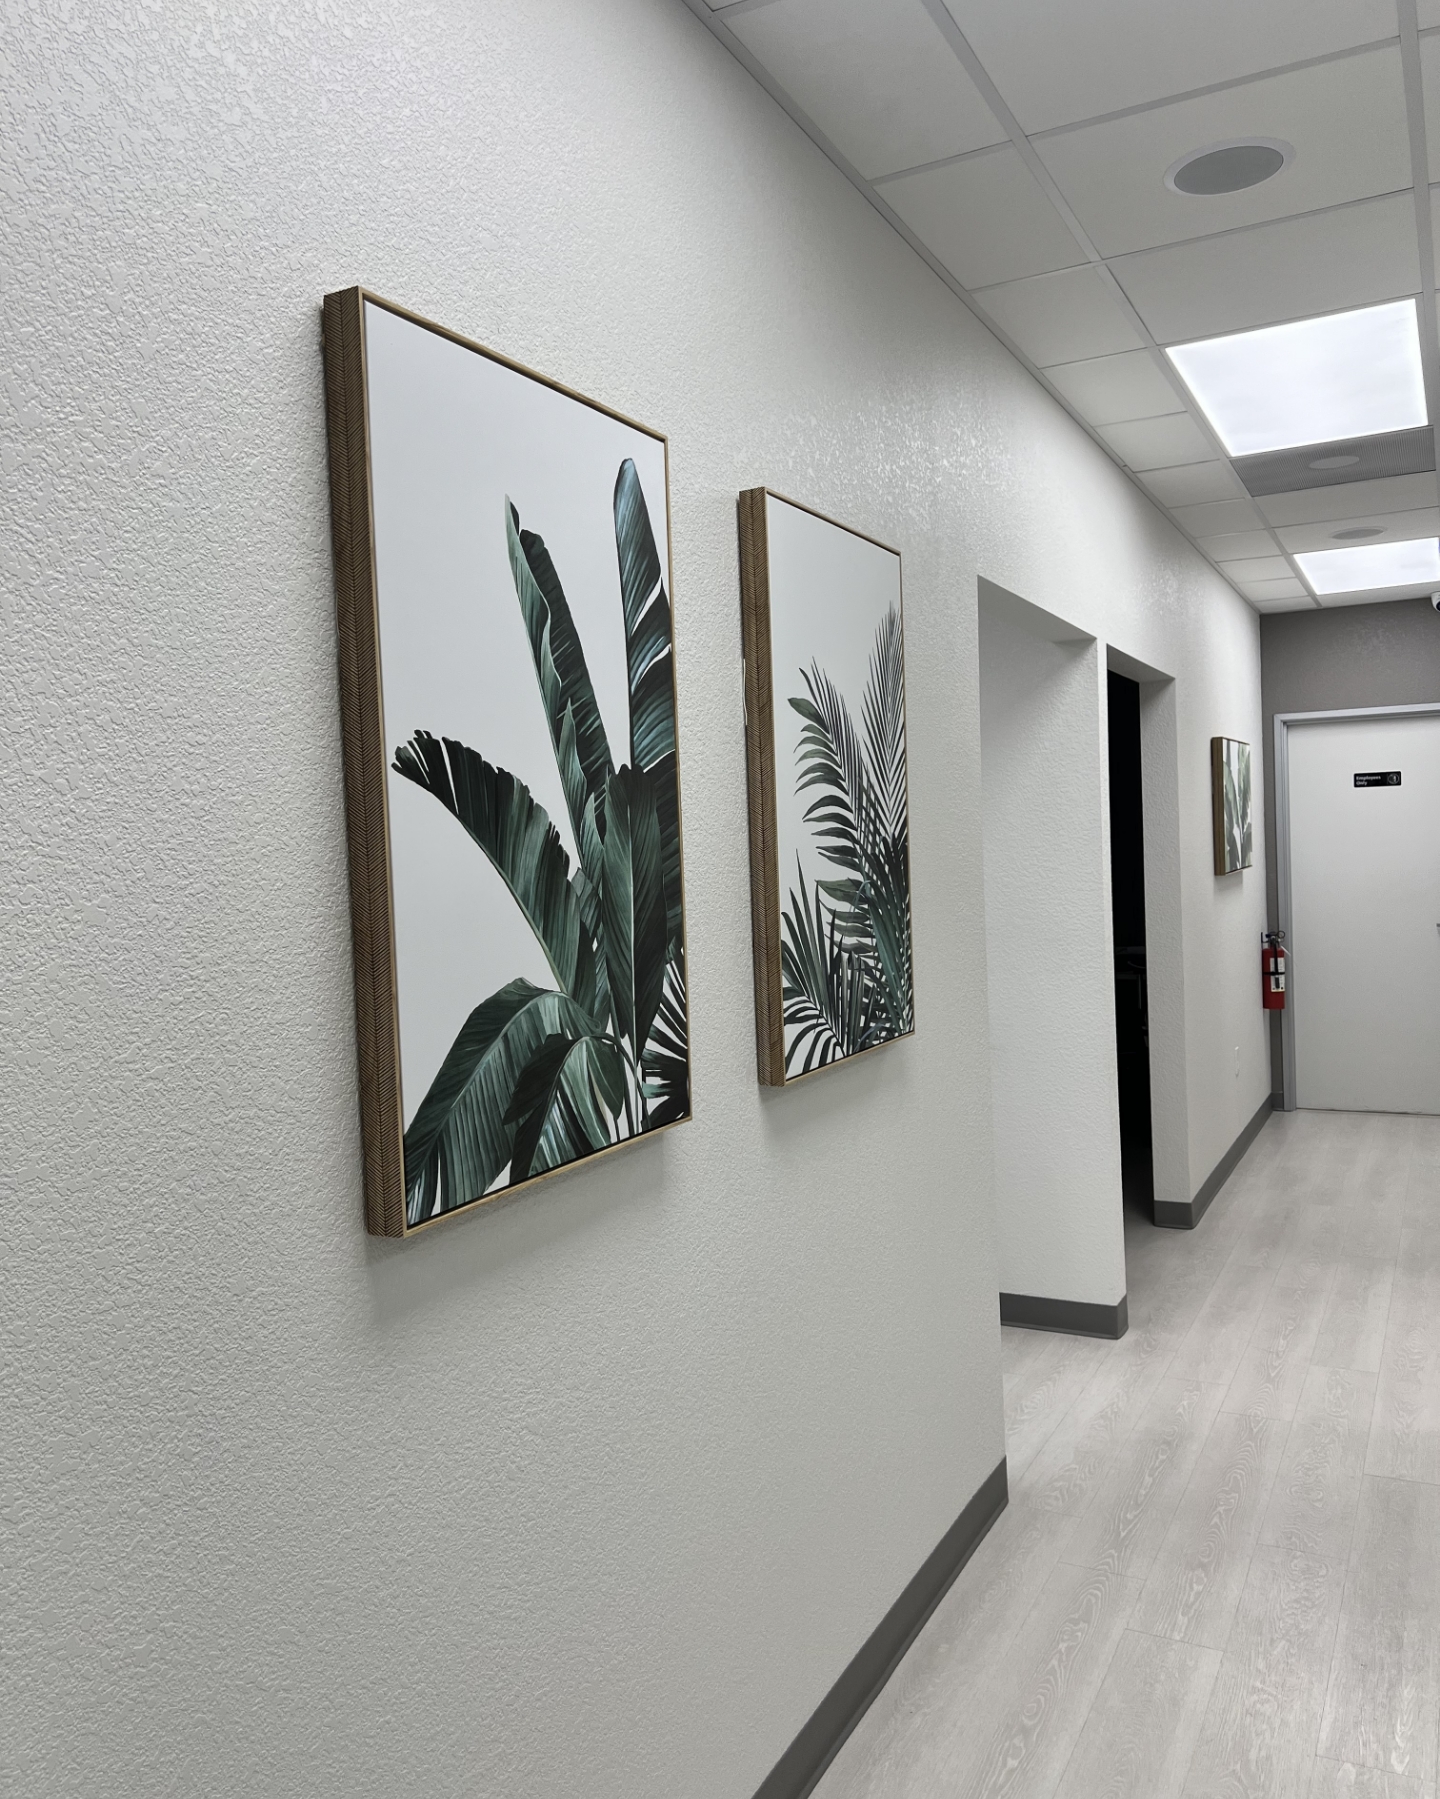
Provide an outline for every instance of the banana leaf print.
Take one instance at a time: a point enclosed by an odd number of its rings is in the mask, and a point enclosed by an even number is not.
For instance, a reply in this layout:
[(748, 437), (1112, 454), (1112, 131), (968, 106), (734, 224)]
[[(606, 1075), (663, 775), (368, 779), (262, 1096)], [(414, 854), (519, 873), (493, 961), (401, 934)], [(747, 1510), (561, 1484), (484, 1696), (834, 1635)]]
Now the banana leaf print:
[(898, 611), (891, 606), (878, 629), (870, 658), (858, 730), (845, 699), (817, 662), (799, 672), (806, 692), (788, 701), (803, 722), (797, 753), (797, 795), (812, 795), (804, 816), (819, 856), (838, 873), (809, 883), (797, 859), (796, 882), (782, 911), (781, 963), (786, 1075), (803, 1074), (913, 1030), (913, 1002), (902, 630)]
[(1253, 858), (1253, 833), (1251, 791), (1251, 750), (1249, 744), (1235, 740), (1226, 740), (1223, 769), (1223, 797), (1226, 871), (1236, 871), (1251, 867)]
[(616, 476), (613, 511), (628, 676), (629, 758), (616, 764), (564, 588), (542, 538), (526, 528), (508, 500), (504, 523), (515, 593), (525, 627), (578, 860), (573, 866), (554, 823), (523, 781), (466, 744), (418, 730), (394, 752), (394, 771), (422, 788), (454, 817), (499, 875), (542, 950), (554, 986), (542, 988), (519, 976), (474, 1006), (404, 1134), (406, 1214), (410, 1226), (475, 1201), (501, 1183), (508, 1186), (688, 1115), (690, 1102), (671, 623), (660, 558), (636, 468), (627, 458)]

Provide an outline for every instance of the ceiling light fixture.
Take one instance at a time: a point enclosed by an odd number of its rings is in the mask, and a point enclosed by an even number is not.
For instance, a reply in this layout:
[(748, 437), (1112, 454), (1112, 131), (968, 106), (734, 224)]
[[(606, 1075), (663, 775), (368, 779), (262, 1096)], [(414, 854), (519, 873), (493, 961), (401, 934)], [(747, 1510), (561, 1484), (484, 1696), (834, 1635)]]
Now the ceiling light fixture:
[(1311, 470), (1323, 471), (1336, 470), (1356, 466), (1360, 460), (1359, 455), (1349, 454), (1340, 454), (1320, 457), (1309, 461), (1308, 466)]
[(1186, 196), (1217, 196), (1245, 190), (1270, 179), (1287, 167), (1294, 154), (1293, 146), (1284, 140), (1264, 138), (1227, 141), (1188, 153), (1171, 165), (1164, 177), (1165, 185), (1173, 191)]
[(1342, 594), (1370, 590), (1419, 586), (1434, 588), (1440, 584), (1440, 540), (1433, 537), (1394, 543), (1366, 545), (1336, 550), (1295, 554), (1295, 560), (1316, 595)]
[[(1428, 424), (1415, 301), (1407, 300), (1172, 347), (1165, 351), (1229, 453), (1240, 456), (1395, 431)], [(1311, 467), (1350, 466), (1350, 462), (1321, 457)]]

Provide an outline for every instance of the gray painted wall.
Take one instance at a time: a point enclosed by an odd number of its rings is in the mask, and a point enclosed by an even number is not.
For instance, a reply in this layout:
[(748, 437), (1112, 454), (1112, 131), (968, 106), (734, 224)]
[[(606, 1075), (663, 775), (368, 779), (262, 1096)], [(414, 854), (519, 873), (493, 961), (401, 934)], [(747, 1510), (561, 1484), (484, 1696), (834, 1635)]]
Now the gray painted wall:
[[(1265, 795), (1274, 794), (1274, 716), (1279, 713), (1427, 703), (1440, 699), (1440, 618), (1426, 598), (1267, 615), (1261, 619), (1262, 695), (1264, 729)], [(1275, 849), (1275, 808), (1267, 803), (1265, 815), (1268, 916), (1273, 926), (1278, 913)], [(1281, 1091), (1281, 1031), (1279, 1014), (1271, 1014), (1272, 1091)]]

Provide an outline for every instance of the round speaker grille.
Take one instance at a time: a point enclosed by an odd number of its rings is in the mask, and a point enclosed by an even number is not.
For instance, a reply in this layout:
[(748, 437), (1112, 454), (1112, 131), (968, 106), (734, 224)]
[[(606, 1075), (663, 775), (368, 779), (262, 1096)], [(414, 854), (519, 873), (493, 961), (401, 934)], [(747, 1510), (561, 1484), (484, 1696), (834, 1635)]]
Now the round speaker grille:
[(1266, 139), (1227, 143), (1192, 153), (1178, 162), (1166, 173), (1166, 185), (1178, 193), (1195, 196), (1216, 196), (1245, 190), (1268, 180), (1285, 168), (1293, 155), (1293, 148), (1283, 141)]

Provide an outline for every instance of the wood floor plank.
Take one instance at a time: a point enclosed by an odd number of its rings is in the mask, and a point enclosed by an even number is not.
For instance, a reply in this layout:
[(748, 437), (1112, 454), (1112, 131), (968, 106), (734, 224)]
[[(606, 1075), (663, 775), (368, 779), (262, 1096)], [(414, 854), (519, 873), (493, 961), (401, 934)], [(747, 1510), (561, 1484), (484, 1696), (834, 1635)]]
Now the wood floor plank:
[(1226, 1645), (1288, 1435), (1287, 1423), (1250, 1414), (1221, 1413), (1214, 1423), (1147, 1578), (1131, 1621), (1136, 1630), (1220, 1649)]
[(1394, 1260), (1377, 1260), (1348, 1256), (1338, 1266), (1317, 1337), (1311, 1351), (1311, 1361), (1323, 1367), (1378, 1372), (1381, 1366), (1394, 1272)]
[(1367, 1478), (1363, 1481), (1318, 1753), (1337, 1760), (1435, 1782), (1440, 1724), (1440, 1488), (1412, 1480)]
[(1011, 1394), (1012, 1384), (1020, 1379), (1024, 1369), (1038, 1357), (1045, 1347), (1046, 1334), (1023, 1328), (1001, 1325), (1000, 1332), (1002, 1371), (1006, 1385), (1007, 1399)]
[(1433, 1226), (1440, 1217), (1440, 1163), (1417, 1157), (1412, 1164), (1405, 1197), (1404, 1212), (1405, 1222)]
[(1228, 1261), (1182, 1343), (1169, 1370), (1171, 1378), (1206, 1384), (1228, 1385), (1238, 1369), (1274, 1281), (1275, 1266), (1259, 1263)]
[(1218, 1651), (1176, 1641), (1160, 1641), (1131, 1629), (1124, 1633), (1057, 1790), (1055, 1799), (1179, 1799), (1221, 1658)]
[(1435, 1788), (1410, 1778), (1340, 1763), (1317, 1756), (1308, 1799), (1434, 1799)]
[(1073, 1520), (1043, 1512), (1021, 1498), (1014, 1498), (935, 1610), (894, 1675), (843, 1746), (822, 1784), (825, 1799), (895, 1799), (926, 1790), (953, 1737), (972, 1719), (975, 1694), (1014, 1641), (1058, 1561)]
[[(1177, 1331), (1182, 1342), (1214, 1289), (1230, 1256), (1229, 1240), (1215, 1241), (1207, 1239), (1181, 1260), (1169, 1245), (1162, 1252), (1151, 1248), (1149, 1260), (1144, 1261), (1127, 1250), (1127, 1269), (1129, 1273), (1129, 1313), (1131, 1329), (1157, 1328)], [(1176, 1234), (1151, 1230), (1152, 1237)]]
[(1229, 1643), (1224, 1653), (1184, 1791), (1186, 1799), (1308, 1799), (1323, 1708), (1330, 1651), (1343, 1593), (1343, 1566), (1263, 1544), (1254, 1553)]
[(1217, 1414), (1224, 1391), (1217, 1387), (1172, 1380), (1168, 1376), (1159, 1385), (1138, 1424), (1116, 1454), (1081, 1515), (1063, 1554), (1067, 1562), (1147, 1576)]
[(1329, 1297), (1335, 1272), (1333, 1264), (1308, 1263), (1309, 1281), (1304, 1285), (1271, 1288), (1223, 1401), (1223, 1409), (1232, 1412), (1252, 1411), (1263, 1417), (1288, 1420), (1294, 1416)]
[(1278, 1270), (1292, 1250), (1304, 1208), (1300, 1199), (1284, 1200), (1272, 1194), (1258, 1195), (1245, 1210), (1243, 1222), (1237, 1236), (1230, 1260), (1232, 1266), (1246, 1265)]
[(1402, 1193), (1371, 1202), (1349, 1204), (1338, 1210), (1337, 1216), (1342, 1226), (1342, 1251), (1348, 1257), (1363, 1260), (1383, 1260), (1393, 1262), (1399, 1253), (1400, 1236), (1406, 1217), (1407, 1198)]
[(1377, 1378), (1368, 1372), (1311, 1366), (1261, 1528), (1260, 1541), (1343, 1565), (1348, 1559), (1358, 1505)]
[(1178, 1334), (1150, 1327), (1132, 1328), (1094, 1375), (1012, 1489), (1045, 1511), (1078, 1513), (1085, 1505), (1116, 1454), (1136, 1426), (1164, 1376), (1179, 1341)]
[(1440, 1231), (1407, 1225), (1394, 1273), (1366, 1470), (1374, 1476), (1414, 1479), (1440, 1485)]
[(1364, 1145), (1346, 1184), (1345, 1199), (1346, 1204), (1359, 1202), (1382, 1206), (1391, 1200), (1403, 1202), (1407, 1192), (1412, 1163), (1412, 1145), (1404, 1138), (1409, 1133), (1387, 1126), (1385, 1134)]
[(1050, 1799), (1062, 1775), (1112, 1659), (1140, 1586), (1137, 1581), (1103, 1570), (1060, 1566), (1054, 1571), (1013, 1646), (975, 1697), (972, 1728), (958, 1737), (934, 1790), (961, 1799)]
[(1050, 1332), (1032, 1332), (1042, 1345), (1027, 1361), (1015, 1384), (1006, 1395), (1006, 1423), (1007, 1455), (1012, 1479), (1020, 1475), (1114, 1347), (1113, 1342)]

